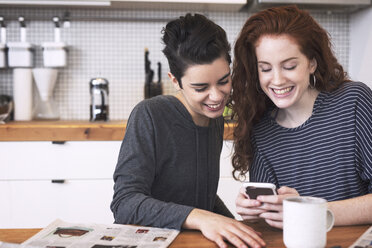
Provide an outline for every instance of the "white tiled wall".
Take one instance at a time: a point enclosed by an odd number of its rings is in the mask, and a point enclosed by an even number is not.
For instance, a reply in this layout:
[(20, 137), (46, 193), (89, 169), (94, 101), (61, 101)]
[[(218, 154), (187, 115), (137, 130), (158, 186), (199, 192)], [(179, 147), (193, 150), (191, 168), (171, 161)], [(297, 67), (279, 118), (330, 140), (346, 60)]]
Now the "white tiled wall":
[(352, 15), (350, 19), (350, 41), (351, 47), (349, 50), (350, 58), (349, 65), (350, 75), (353, 79), (357, 81), (361, 81), (367, 84), (372, 89), (372, 72), (371, 74), (372, 62), (371, 58), (372, 56), (372, 30), (371, 26), (372, 20), (372, 9), (370, 8), (357, 13)]
[[(42, 42), (53, 40), (53, 24), (51, 20), (53, 16), (62, 17), (67, 10), (70, 14), (71, 28), (61, 28), (62, 40), (68, 44), (68, 66), (59, 70), (59, 75), (54, 94), (59, 107), (62, 119), (72, 119), (89, 120), (89, 80), (94, 77), (104, 77), (108, 79), (110, 92), (109, 99), (111, 120), (127, 119), (134, 105), (143, 99), (144, 69), (144, 48), (148, 46), (152, 69), (156, 72), (156, 65), (159, 61), (163, 64), (162, 77), (165, 88), (165, 93), (173, 93), (172, 87), (167, 79), (168, 66), (162, 53), (161, 32), (167, 21), (185, 14), (189, 10), (171, 11), (148, 11), (100, 9), (62, 9), (40, 8), (5, 8), (1, 7), (0, 14), (6, 20), (8, 41), (19, 41), (19, 25), (17, 21), (18, 16), (23, 15), (27, 21), (28, 41), (39, 46), (36, 50), (36, 67), (42, 67), (42, 52), (40, 46)], [(336, 54), (344, 67), (348, 68), (349, 38), (349, 14), (334, 14), (330, 15), (317, 13), (312, 14), (331, 34)], [(227, 31), (228, 38), (232, 45), (249, 14), (240, 12), (210, 12), (204, 13)], [(12, 69), (0, 69), (0, 94), (12, 94)], [(156, 73), (153, 80), (157, 80)]]

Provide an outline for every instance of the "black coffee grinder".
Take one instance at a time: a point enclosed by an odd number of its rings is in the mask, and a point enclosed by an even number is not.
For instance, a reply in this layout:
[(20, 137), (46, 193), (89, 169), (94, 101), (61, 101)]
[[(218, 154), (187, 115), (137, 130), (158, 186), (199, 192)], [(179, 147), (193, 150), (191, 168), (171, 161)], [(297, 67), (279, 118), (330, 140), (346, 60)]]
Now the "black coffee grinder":
[(149, 52), (147, 48), (145, 50), (145, 79), (144, 94), (145, 100), (154, 96), (161, 95), (163, 92), (161, 80), (161, 64), (160, 62), (156, 63), (158, 64), (158, 82), (153, 82), (154, 71), (150, 68), (151, 63), (148, 57), (149, 56)]
[(108, 89), (108, 82), (106, 79), (102, 78), (93, 78), (90, 82), (90, 93), (91, 97), (90, 114), (90, 121), (107, 121), (109, 120), (108, 115), (109, 114), (108, 97), (109, 92)]

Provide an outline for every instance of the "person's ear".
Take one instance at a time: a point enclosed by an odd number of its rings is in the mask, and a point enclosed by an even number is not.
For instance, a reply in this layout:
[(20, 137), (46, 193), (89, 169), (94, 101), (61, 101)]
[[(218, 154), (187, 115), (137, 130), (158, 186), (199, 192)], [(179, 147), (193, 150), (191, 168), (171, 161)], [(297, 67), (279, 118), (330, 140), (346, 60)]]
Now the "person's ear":
[(310, 73), (312, 74), (316, 71), (317, 67), (317, 62), (315, 58), (314, 57), (311, 61), (310, 59), (310, 65), (309, 63), (310, 67)]
[(181, 89), (179, 85), (179, 83), (175, 76), (170, 72), (168, 72), (168, 76), (170, 79), (173, 85), (178, 92), (180, 89)]

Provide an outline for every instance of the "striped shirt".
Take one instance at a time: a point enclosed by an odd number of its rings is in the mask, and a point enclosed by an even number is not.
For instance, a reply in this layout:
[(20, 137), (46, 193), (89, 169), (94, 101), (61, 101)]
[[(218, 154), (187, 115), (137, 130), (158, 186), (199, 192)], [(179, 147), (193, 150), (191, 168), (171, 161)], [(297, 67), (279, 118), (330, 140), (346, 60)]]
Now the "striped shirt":
[(365, 84), (358, 82), (345, 83), (331, 93), (321, 92), (318, 96), (314, 104), (312, 115), (305, 123), (295, 128), (285, 128), (276, 123), (275, 119), (271, 117), (270, 110), (254, 128), (252, 138), (254, 153), (253, 163), (250, 169), (250, 182), (273, 182), (277, 187), (286, 186), (294, 188), (302, 195), (321, 197), (331, 201), (346, 199), (372, 193), (372, 91)]

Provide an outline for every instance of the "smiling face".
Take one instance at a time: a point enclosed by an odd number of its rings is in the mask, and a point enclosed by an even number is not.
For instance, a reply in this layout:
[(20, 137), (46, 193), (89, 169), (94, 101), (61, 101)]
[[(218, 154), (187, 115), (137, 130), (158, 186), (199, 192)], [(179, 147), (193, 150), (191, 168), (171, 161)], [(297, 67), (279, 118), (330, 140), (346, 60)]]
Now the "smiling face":
[(208, 126), (210, 118), (216, 118), (222, 115), (226, 104), (230, 95), (231, 87), (231, 78), (229, 65), (224, 56), (215, 60), (211, 64), (193, 65), (188, 67), (181, 79), (183, 88), (180, 89), (176, 78), (169, 72), (169, 75), (174, 85), (180, 92), (177, 96), (187, 109), (192, 117), (195, 124), (199, 126)]
[(316, 62), (314, 59), (310, 61), (300, 50), (300, 48), (296, 42), (287, 35), (264, 35), (256, 42), (256, 53), (258, 65), (258, 73), (261, 88), (279, 109), (288, 109), (293, 108), (300, 109), (307, 106), (307, 104), (313, 97), (312, 91), (316, 90), (309, 87), (310, 74), (312, 74), (316, 69)]

